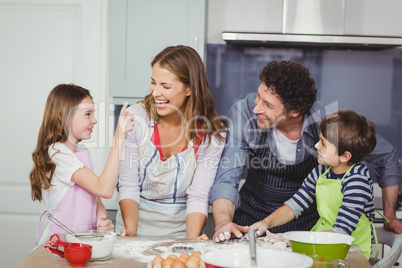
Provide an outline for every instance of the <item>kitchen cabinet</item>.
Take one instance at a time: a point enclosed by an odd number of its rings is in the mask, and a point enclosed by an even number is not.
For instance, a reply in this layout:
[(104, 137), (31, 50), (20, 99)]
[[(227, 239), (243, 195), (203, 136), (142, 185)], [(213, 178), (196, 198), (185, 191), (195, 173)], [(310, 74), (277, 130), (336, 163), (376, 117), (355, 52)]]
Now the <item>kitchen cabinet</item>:
[(401, 19), (402, 1), (398, 0), (384, 0), (380, 1), (374, 0), (349, 0), (345, 2), (345, 26), (344, 33), (347, 35), (356, 35), (379, 36), (402, 36), (402, 26)]
[(235, 1), (231, 0), (209, 0), (208, 5), (207, 43), (224, 43), (222, 36), (222, 31), (253, 32), (264, 32), (281, 33), (283, 25), (283, 0), (239, 0)]
[(148, 93), (152, 68), (151, 70), (150, 64), (155, 55), (168, 46), (175, 45), (187, 45), (193, 47), (204, 59), (206, 0), (154, 0), (150, 1), (144, 0), (115, 0), (110, 2), (110, 36), (109, 95), (113, 97), (116, 104), (120, 104), (126, 100), (140, 100)]

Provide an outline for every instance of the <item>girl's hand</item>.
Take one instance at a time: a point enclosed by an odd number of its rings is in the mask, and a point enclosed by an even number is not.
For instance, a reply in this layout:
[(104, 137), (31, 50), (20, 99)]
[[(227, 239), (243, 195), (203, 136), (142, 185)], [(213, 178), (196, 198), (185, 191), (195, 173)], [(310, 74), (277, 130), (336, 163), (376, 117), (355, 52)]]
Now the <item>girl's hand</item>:
[(127, 133), (133, 129), (134, 125), (134, 116), (127, 112), (126, 111), (128, 104), (129, 103), (125, 102), (120, 112), (120, 114), (115, 135), (120, 139), (121, 139), (125, 140), (127, 136)]
[(258, 222), (257, 222), (250, 226), (250, 228), (254, 228), (256, 236), (260, 236), (264, 234), (267, 231), (268, 227), (268, 223), (267, 225), (264, 221), (260, 221)]
[(100, 230), (105, 231), (109, 231), (114, 232), (114, 226), (111, 220), (107, 219), (107, 218), (106, 214), (102, 213), (97, 218), (97, 229)]

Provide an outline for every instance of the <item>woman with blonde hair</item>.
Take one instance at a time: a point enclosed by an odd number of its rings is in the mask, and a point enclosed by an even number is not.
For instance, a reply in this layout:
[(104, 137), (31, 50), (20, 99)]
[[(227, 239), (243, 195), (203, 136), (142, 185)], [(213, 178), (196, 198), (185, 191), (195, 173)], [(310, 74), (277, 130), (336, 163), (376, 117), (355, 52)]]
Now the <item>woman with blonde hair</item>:
[(120, 207), (116, 221), (116, 230), (123, 236), (146, 236), (192, 238), (200, 236), (208, 214), (208, 194), (213, 183), (224, 144), (225, 125), (214, 109), (214, 104), (209, 89), (205, 68), (201, 59), (195, 50), (186, 46), (172, 46), (166, 48), (155, 57), (151, 63), (152, 73), (149, 93), (144, 100), (128, 109), (135, 118), (136, 129), (129, 133), (124, 149), (124, 160), (120, 163), (119, 192)]

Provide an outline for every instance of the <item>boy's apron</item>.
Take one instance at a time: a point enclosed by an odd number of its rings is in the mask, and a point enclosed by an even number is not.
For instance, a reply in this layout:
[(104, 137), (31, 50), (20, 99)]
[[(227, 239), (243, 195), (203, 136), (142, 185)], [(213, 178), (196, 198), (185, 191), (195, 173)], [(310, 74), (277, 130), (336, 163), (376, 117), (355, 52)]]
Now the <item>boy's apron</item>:
[[(67, 192), (58, 205), (52, 214), (54, 217), (72, 230), (78, 232), (96, 229), (96, 219), (97, 197), (75, 183)], [(76, 152), (75, 155), (87, 168), (91, 169), (88, 151)], [(65, 231), (51, 221), (49, 223), (49, 231), (46, 240), (50, 238), (50, 236), (56, 233), (65, 233)], [(51, 212), (45, 211), (41, 216), (37, 233), (36, 235), (38, 238), (42, 236), (41, 226), (44, 218), (46, 216)]]
[(181, 238), (186, 238), (186, 226), (187, 190), (191, 184), (196, 168), (196, 152), (198, 144), (194, 145), (194, 141), (190, 141), (187, 147), (181, 152), (166, 159), (163, 156), (160, 144), (159, 133), (157, 126), (150, 125), (146, 134), (139, 149), (139, 158), (140, 196), (139, 213), (137, 235), (142, 236), (174, 237)]
[[(343, 197), (341, 189), (343, 180), (346, 176), (354, 166), (353, 164), (342, 178), (342, 180), (330, 179), (331, 178), (325, 179), (325, 175), (330, 169), (330, 167), (318, 178), (316, 188), (316, 198), (317, 208), (320, 218), (312, 229), (311, 231), (322, 231), (331, 229), (336, 221), (340, 206), (342, 205)], [(368, 219), (363, 212), (356, 227), (356, 229), (352, 232), (351, 236), (355, 238), (352, 244), (358, 245), (367, 259), (370, 259), (371, 249), (371, 228), (373, 228), (375, 239), (376, 237), (373, 223), (368, 220)], [(377, 238), (376, 243), (377, 245)]]

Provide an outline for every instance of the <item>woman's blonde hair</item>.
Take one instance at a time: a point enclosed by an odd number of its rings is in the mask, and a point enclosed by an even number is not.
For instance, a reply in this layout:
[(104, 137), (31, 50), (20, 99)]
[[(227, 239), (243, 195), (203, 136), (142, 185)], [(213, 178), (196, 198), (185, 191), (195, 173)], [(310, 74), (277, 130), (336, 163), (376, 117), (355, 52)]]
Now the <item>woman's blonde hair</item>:
[[(188, 141), (194, 139), (200, 139), (207, 140), (210, 145), (212, 135), (222, 141), (224, 139), (220, 132), (225, 131), (225, 125), (223, 120), (216, 112), (214, 108), (214, 103), (209, 89), (209, 85), (205, 68), (201, 58), (195, 50), (187, 46), (180, 45), (167, 47), (156, 56), (151, 63), (152, 68), (157, 62), (163, 68), (178, 76), (182, 83), (189, 87), (191, 91), (191, 95), (186, 98), (185, 105), (185, 109), (183, 113), (183, 124), (185, 127), (185, 136)], [(150, 92), (141, 103), (143, 103), (149, 117), (158, 122), (158, 115), (155, 106), (155, 100)]]
[(65, 142), (68, 138), (68, 132), (70, 120), (77, 107), (84, 98), (88, 97), (92, 98), (88, 90), (73, 84), (60, 84), (53, 89), (48, 96), (41, 126), (39, 132), (36, 147), (32, 154), (34, 165), (29, 175), (31, 187), (31, 196), (34, 202), (35, 200), (42, 201), (42, 189), (48, 189), (51, 185), (52, 179), (56, 166), (49, 155), (49, 147), (56, 142)]

